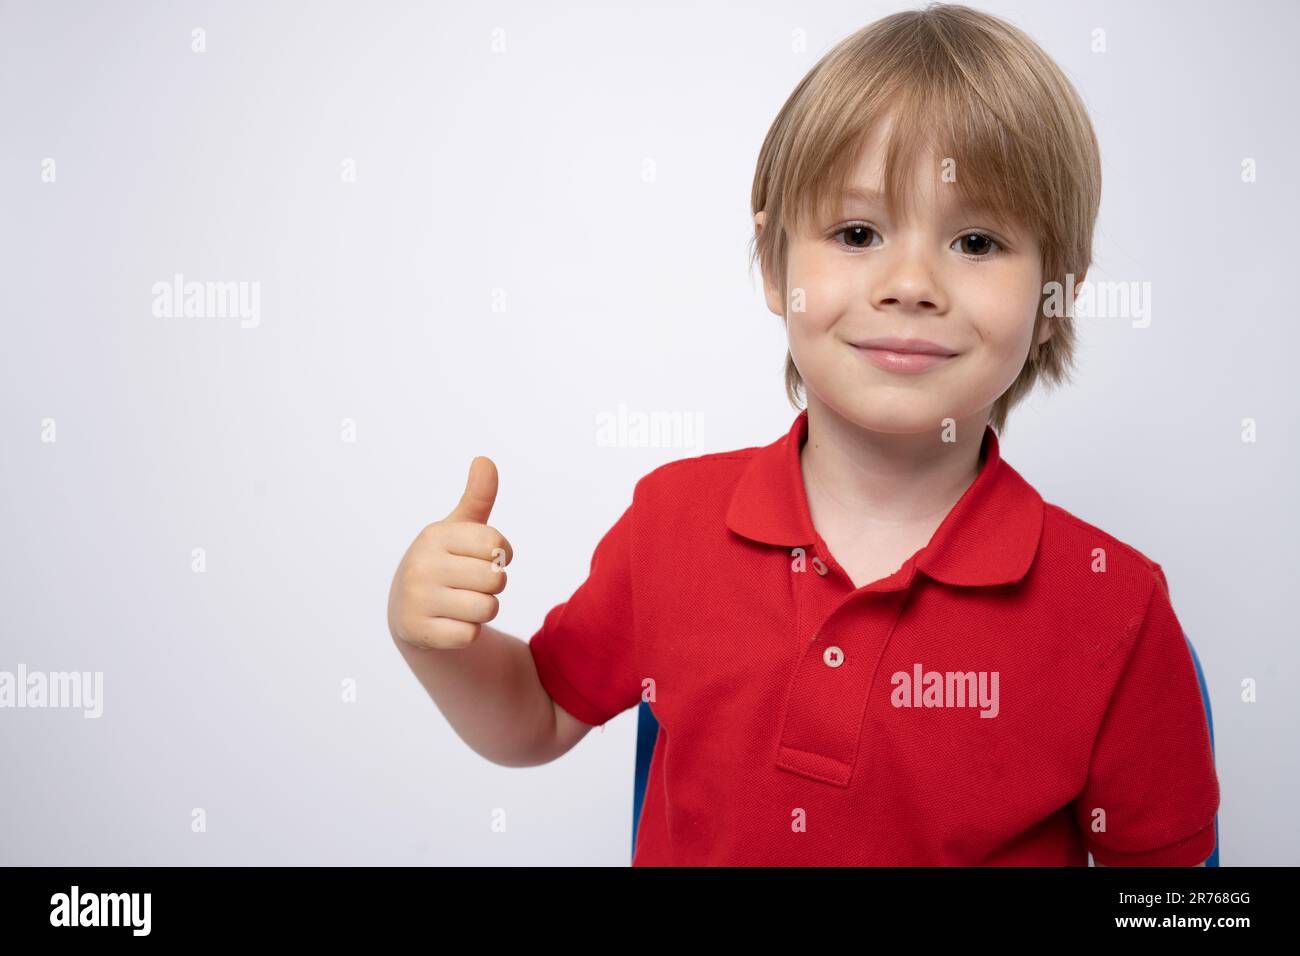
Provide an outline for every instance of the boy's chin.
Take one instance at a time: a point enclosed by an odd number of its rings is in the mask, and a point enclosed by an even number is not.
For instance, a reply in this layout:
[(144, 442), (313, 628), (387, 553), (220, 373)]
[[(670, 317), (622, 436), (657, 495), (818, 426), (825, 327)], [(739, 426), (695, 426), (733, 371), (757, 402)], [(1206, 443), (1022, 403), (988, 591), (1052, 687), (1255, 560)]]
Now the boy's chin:
[(840, 399), (833, 398), (827, 404), (846, 421), (863, 429), (885, 434), (936, 434), (945, 426), (945, 419), (961, 420), (962, 414), (954, 414), (952, 406), (926, 396), (900, 394), (894, 389), (865, 389), (849, 397)]

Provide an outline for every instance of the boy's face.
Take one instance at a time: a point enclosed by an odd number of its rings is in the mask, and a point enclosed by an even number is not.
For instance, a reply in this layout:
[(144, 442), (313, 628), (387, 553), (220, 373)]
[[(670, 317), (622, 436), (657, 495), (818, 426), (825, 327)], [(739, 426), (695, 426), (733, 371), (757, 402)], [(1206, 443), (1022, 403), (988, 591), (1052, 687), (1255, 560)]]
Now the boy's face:
[[(783, 303), (776, 288), (764, 281), (769, 309), (786, 319), (790, 353), (803, 379), (810, 405), (817, 400), (861, 428), (888, 433), (916, 433), (937, 429), (945, 418), (974, 423), (982, 430), (992, 406), (1019, 374), (1030, 350), (1042, 281), (1039, 240), (1026, 229), (983, 213), (962, 211), (954, 184), (942, 181), (940, 159), (934, 156), (916, 172), (916, 209), (907, 220), (891, 220), (881, 200), (846, 195), (838, 215), (806, 224), (803, 232), (789, 234), (787, 275), (788, 303)], [(878, 125), (850, 179), (849, 188), (877, 194), (882, 188), (882, 148), (888, 133), (887, 121)], [(861, 343), (885, 337), (926, 340), (943, 348), (945, 357), (900, 356), (895, 352), (862, 348)], [(1050, 338), (1051, 324), (1045, 322), (1039, 340)]]

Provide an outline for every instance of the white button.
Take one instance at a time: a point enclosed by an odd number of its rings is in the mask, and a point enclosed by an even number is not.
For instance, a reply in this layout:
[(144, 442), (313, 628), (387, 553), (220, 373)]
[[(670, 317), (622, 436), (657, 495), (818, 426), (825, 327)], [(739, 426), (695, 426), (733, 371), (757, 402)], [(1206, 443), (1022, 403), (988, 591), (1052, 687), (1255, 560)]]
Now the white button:
[(823, 576), (827, 574), (828, 570), (827, 566), (819, 557), (814, 556), (812, 560), (813, 565), (818, 574)]
[(844, 657), (842, 650), (837, 646), (829, 646), (824, 650), (823, 659), (827, 666), (834, 668), (838, 667), (843, 663)]

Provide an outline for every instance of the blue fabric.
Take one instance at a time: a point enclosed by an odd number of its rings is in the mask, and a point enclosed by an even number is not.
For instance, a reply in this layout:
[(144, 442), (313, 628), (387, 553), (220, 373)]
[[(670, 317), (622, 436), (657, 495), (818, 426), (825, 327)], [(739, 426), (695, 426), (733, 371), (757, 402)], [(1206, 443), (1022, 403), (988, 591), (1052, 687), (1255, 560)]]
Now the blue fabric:
[[(1213, 723), (1210, 697), (1203, 671), (1194, 647), (1189, 638), (1185, 635), (1192, 657), (1206, 713), (1211, 745), (1213, 754), (1215, 748)], [(1215, 848), (1204, 864), (1208, 867), (1219, 867), (1219, 833), (1218, 818), (1216, 813), (1215, 822)]]
[(643, 804), (651, 760), (659, 729), (658, 721), (648, 703), (642, 700), (638, 709), (638, 729), (637, 734), (632, 831), (632, 851), (635, 855), (636, 837)]

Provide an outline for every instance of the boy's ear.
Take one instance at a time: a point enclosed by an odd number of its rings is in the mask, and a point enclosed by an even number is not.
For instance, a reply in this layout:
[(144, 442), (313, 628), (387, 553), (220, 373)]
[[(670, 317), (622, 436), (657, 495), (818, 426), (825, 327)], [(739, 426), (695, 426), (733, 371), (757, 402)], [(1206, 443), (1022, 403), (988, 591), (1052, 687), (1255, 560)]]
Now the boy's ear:
[[(761, 270), (763, 279), (765, 299), (770, 311), (784, 320), (785, 314), (778, 290), (769, 280), (767, 265), (763, 262)], [(754, 215), (756, 237), (760, 233), (765, 219), (765, 210), (761, 210)]]

